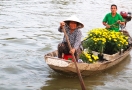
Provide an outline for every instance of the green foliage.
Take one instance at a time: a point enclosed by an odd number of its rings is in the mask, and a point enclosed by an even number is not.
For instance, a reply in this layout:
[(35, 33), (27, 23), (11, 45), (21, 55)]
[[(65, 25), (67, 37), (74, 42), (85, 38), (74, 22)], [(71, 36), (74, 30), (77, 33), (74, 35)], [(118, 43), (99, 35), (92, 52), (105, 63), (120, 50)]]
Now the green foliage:
[(128, 45), (128, 37), (124, 35), (120, 32), (109, 31), (109, 30), (102, 28), (95, 28), (97, 29), (90, 30), (88, 33), (88, 35), (84, 40), (82, 44), (83, 44), (83, 48), (86, 49), (88, 49), (90, 51), (96, 51), (100, 53), (100, 54), (103, 53), (109, 54), (113, 54), (121, 50), (121, 49), (125, 49)]

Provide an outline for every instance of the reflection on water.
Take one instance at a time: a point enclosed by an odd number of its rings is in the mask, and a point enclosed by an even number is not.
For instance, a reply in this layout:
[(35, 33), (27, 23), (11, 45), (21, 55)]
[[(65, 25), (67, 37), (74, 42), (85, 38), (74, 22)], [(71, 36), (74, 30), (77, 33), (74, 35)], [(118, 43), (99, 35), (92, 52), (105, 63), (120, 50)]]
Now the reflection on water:
[(132, 88), (131, 84), (130, 86), (132, 79), (131, 81), (130, 70), (128, 70), (128, 68), (131, 62), (130, 59), (131, 61), (131, 57), (129, 56), (125, 59), (123, 59), (125, 60), (121, 62), (121, 63), (110, 69), (108, 71), (106, 74), (106, 77), (108, 81), (107, 83), (106, 81), (104, 86), (97, 86), (96, 85), (95, 90), (99, 90), (103, 88), (105, 89), (112, 90), (118, 90), (116, 89), (121, 90), (130, 90), (130, 88)]
[[(71, 15), (75, 13), (84, 24), (86, 26), (82, 30), (83, 35), (82, 39), (87, 33), (87, 31), (96, 27), (104, 27), (101, 22), (105, 14), (109, 12), (110, 5), (114, 3), (118, 5), (118, 11), (124, 10), (127, 11), (132, 11), (132, 5), (131, 7), (132, 1), (130, 0), (127, 1), (123, 0), (116, 1), (114, 0), (106, 0), (102, 2), (102, 0), (94, 0), (96, 1), (90, 0), (0, 0), (0, 58), (0, 90), (40, 90), (38, 89), (47, 90), (69, 90), (73, 89), (74, 90), (80, 90), (80, 86), (78, 78), (72, 78), (63, 76), (56, 73), (50, 69), (44, 60), (44, 55), (54, 50), (57, 48), (57, 44), (61, 42), (63, 35), (63, 33), (58, 32), (59, 21), (62, 21)], [(99, 89), (105, 89), (107, 90), (112, 87), (120, 90), (119, 86), (125, 89), (130, 89), (131, 87), (130, 82), (132, 82), (131, 76), (132, 72), (132, 62), (130, 62), (130, 57), (126, 59), (125, 58), (126, 62), (122, 63), (104, 73), (98, 75), (93, 77), (85, 77), (84, 79), (86, 86), (88, 90)], [(131, 28), (132, 22), (127, 23), (127, 28), (132, 36)], [(124, 83), (128, 85), (127, 86), (123, 86)], [(116, 81), (120, 85), (115, 84)]]

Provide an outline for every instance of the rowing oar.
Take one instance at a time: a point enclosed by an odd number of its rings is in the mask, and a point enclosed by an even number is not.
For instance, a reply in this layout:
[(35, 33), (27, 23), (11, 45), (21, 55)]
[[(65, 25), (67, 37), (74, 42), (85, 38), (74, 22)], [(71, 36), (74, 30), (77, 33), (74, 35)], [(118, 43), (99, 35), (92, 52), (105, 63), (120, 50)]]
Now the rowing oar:
[[(76, 68), (76, 72), (77, 71), (80, 82), (82, 90), (86, 90), (86, 88), (84, 84), (84, 82), (81, 75), (80, 70), (78, 68), (76, 61), (77, 61), (73, 53), (71, 53), (73, 58), (74, 63)], [(70, 51), (72, 49), (71, 45), (69, 41), (69, 37), (68, 37), (64, 27), (63, 25), (62, 29), (64, 33), (64, 37), (65, 35)]]

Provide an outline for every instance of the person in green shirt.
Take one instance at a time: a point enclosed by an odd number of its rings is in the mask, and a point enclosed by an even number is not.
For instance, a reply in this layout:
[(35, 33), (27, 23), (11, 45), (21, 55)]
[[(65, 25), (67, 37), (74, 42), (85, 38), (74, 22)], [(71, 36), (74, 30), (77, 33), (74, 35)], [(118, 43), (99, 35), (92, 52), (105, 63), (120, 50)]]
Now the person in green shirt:
[(119, 28), (119, 24), (124, 25), (125, 25), (125, 22), (121, 15), (117, 13), (117, 6), (114, 4), (112, 4), (111, 7), (111, 13), (106, 14), (103, 20), (103, 25), (107, 27), (106, 28), (109, 30), (112, 30), (118, 32), (120, 27)]

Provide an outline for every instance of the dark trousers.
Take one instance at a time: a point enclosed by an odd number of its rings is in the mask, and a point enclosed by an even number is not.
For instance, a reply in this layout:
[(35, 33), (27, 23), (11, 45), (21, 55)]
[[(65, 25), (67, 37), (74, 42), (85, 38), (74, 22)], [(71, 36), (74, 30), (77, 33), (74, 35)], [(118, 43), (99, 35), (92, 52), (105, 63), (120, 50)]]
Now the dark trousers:
[[(62, 54), (64, 53), (65, 54), (71, 54), (69, 53), (70, 51), (70, 50), (68, 46), (68, 43), (64, 42), (66, 43), (62, 43), (58, 44), (58, 58), (62, 58)], [(79, 58), (79, 56), (81, 52), (82, 51), (80, 47), (75, 51), (74, 55), (77, 61)]]

